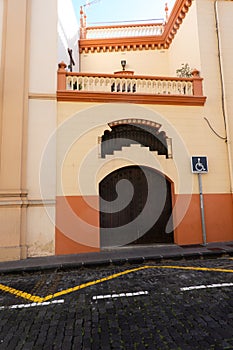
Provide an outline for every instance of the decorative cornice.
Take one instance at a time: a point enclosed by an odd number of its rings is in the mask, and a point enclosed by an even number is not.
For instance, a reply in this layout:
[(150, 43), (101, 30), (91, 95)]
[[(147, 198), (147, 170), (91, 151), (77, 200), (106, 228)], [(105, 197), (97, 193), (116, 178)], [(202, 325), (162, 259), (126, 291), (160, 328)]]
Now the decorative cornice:
[[(79, 45), (80, 53), (108, 52), (115, 51), (121, 51), (161, 49), (168, 49), (173, 39), (184, 19), (191, 5), (193, 0), (177, 0), (169, 17), (168, 22), (164, 26), (164, 31), (161, 35), (149, 36), (124, 37), (118, 38), (87, 39), (79, 39)], [(111, 26), (114, 28), (117, 26)]]
[(116, 51), (114, 52), (123, 51), (129, 51), (134, 50), (132, 51), (140, 50), (157, 49), (155, 48), (161, 49), (165, 48), (164, 45), (164, 41), (161, 36), (145, 36), (143, 37), (127, 37), (117, 38), (95, 39), (83, 39), (79, 41), (79, 45), (80, 53), (108, 52)]
[(191, 5), (193, 0), (177, 0), (173, 8), (172, 12), (166, 25), (164, 31), (163, 36), (165, 48), (169, 47), (173, 39), (184, 19)]
[(112, 92), (111, 93), (97, 92), (92, 92), (72, 91), (61, 90), (57, 92), (57, 101), (70, 102), (98, 102), (105, 103), (112, 102), (110, 103), (119, 102), (123, 103), (146, 104), (174, 105), (193, 106), (202, 106), (205, 104), (206, 98), (205, 96), (195, 96), (173, 95), (164, 95), (136, 94), (130, 93), (124, 94), (120, 94)]

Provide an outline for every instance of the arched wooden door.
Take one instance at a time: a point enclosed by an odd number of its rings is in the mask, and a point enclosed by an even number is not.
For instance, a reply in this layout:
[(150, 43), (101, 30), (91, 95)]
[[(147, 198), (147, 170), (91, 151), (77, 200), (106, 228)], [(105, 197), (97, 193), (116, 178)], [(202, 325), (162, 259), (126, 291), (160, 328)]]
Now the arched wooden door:
[(111, 173), (102, 180), (99, 186), (100, 198), (100, 239), (101, 247), (108, 247), (121, 246), (131, 244), (145, 244), (168, 243), (173, 243), (173, 232), (167, 233), (166, 228), (167, 224), (172, 212), (171, 187), (170, 182), (162, 175), (149, 167), (129, 166), (117, 170)]

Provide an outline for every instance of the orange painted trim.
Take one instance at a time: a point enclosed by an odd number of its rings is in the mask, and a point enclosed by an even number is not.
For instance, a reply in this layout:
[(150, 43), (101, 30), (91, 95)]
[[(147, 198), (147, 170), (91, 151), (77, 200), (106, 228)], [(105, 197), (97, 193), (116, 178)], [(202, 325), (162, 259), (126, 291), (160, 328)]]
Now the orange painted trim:
[(146, 94), (118, 93), (112, 92), (108, 93), (100, 92), (91, 92), (73, 91), (69, 91), (65, 90), (63, 91), (57, 91), (57, 101), (72, 102), (93, 102), (110, 103), (119, 102), (124, 103), (147, 104), (172, 105), (195, 106), (204, 106), (206, 100), (206, 96), (195, 96), (173, 95), (154, 95)]
[[(56, 255), (63, 254), (76, 254), (88, 252), (96, 252), (100, 251), (99, 240), (99, 206), (93, 210), (93, 205), (98, 206), (99, 200), (99, 196), (72, 196), (62, 197), (57, 197), (56, 212), (56, 220), (55, 249)], [(203, 243), (202, 234), (200, 202), (199, 194), (174, 194), (174, 186), (172, 182), (172, 200), (174, 232), (174, 243), (180, 245), (200, 244)], [(207, 239), (207, 243), (222, 241), (233, 241), (233, 209), (232, 194), (221, 193), (219, 194), (204, 194), (204, 207)], [(89, 242), (93, 241), (93, 234), (96, 245), (84, 244), (83, 237)], [(85, 225), (80, 225), (79, 221), (75, 219), (75, 216), (82, 219)], [(178, 222), (180, 215), (182, 213), (182, 219)], [(90, 229), (90, 224), (95, 227)], [(71, 235), (69, 230), (73, 231)]]
[(189, 8), (192, 4), (192, 0), (177, 0), (174, 6), (170, 16), (166, 25), (164, 31), (162, 35), (164, 42), (164, 46), (169, 47), (185, 17), (187, 12), (188, 12)]
[(142, 37), (128, 37), (114, 38), (92, 39), (83, 39), (79, 40), (79, 49), (80, 53), (98, 52), (113, 51), (128, 51), (133, 50), (152, 49), (163, 49), (165, 44), (164, 40), (163, 40), (162, 36), (146, 36)]
[[(233, 241), (233, 211), (232, 194), (219, 194), (204, 194), (204, 208), (206, 229), (207, 243), (221, 241)], [(179, 199), (179, 205), (175, 210), (173, 218), (175, 225), (179, 224), (175, 229), (175, 243), (180, 245), (199, 244), (203, 243), (201, 222), (200, 199), (199, 194), (188, 195), (184, 194), (175, 195), (176, 201)], [(186, 213), (181, 222), (177, 222), (177, 218), (179, 217), (179, 211), (181, 214), (186, 204), (190, 199), (190, 202)]]
[(130, 71), (126, 70), (123, 71), (123, 70), (119, 71), (115, 71), (114, 74), (114, 75), (121, 76), (129, 76), (130, 74), (130, 76), (134, 75), (134, 71)]
[[(167, 22), (164, 27), (164, 31), (161, 36), (135, 37), (116, 38), (108, 39), (83, 39), (79, 40), (79, 47), (80, 53), (114, 51), (124, 51), (148, 49), (168, 49), (178, 30), (184, 19), (189, 8), (192, 4), (192, 0), (177, 0), (175, 4)], [(121, 28), (125, 26), (121, 25), (119, 26), (109, 26), (97, 27), (100, 28), (114, 28), (118, 27)], [(147, 26), (154, 24), (146, 24)]]
[(205, 218), (207, 230), (207, 241), (211, 242), (220, 241), (233, 241), (233, 209), (232, 194), (204, 194), (204, 200)]
[(100, 251), (99, 228), (99, 196), (58, 196), (56, 199), (56, 217), (55, 240), (55, 255), (64, 254), (76, 254), (86, 252)]
[(80, 244), (67, 237), (67, 236), (62, 233), (56, 228), (55, 235), (55, 255), (75, 254), (87, 253), (94, 252), (100, 252), (100, 248), (95, 248), (88, 246)]

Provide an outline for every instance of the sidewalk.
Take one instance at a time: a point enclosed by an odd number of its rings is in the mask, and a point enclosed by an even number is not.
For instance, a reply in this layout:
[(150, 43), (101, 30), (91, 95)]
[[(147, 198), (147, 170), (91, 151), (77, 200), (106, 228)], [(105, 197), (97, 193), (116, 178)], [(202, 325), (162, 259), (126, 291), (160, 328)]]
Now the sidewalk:
[(184, 246), (172, 245), (136, 246), (126, 247), (94, 253), (88, 253), (68, 255), (52, 256), (30, 258), (18, 261), (14, 261), (0, 262), (0, 273), (9, 273), (41, 271), (53, 269), (66, 269), (82, 267), (108, 265), (112, 263), (116, 265), (118, 264), (131, 263), (141, 263), (145, 261), (150, 261), (173, 260), (202, 258), (212, 258), (226, 255), (233, 256), (233, 241), (229, 242), (222, 242), (210, 243), (205, 246), (199, 245)]

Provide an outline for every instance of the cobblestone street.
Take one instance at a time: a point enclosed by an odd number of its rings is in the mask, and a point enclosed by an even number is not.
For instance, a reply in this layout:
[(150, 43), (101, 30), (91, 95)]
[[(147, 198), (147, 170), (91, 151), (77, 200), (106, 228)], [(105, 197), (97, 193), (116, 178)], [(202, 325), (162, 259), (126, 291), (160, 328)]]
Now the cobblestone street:
[(233, 349), (233, 262), (231, 258), (224, 257), (219, 259), (178, 261), (164, 261), (158, 264), (153, 262), (139, 265), (115, 265), (92, 268), (82, 268), (74, 270), (21, 274), (6, 274), (0, 276), (0, 349), (16, 350), (45, 349), (107, 350), (116, 349), (149, 349), (153, 350), (162, 349), (204, 349)]

